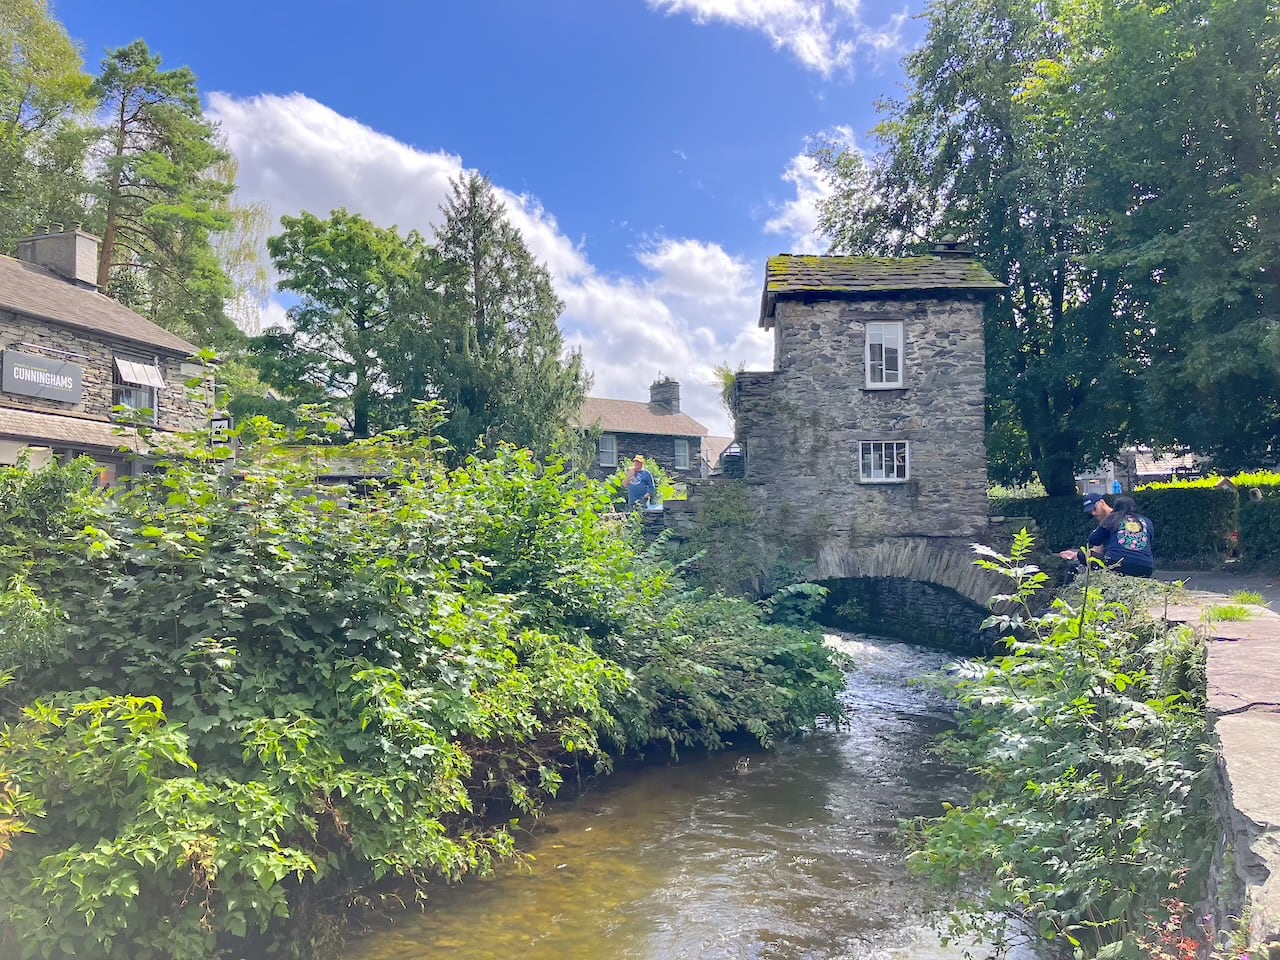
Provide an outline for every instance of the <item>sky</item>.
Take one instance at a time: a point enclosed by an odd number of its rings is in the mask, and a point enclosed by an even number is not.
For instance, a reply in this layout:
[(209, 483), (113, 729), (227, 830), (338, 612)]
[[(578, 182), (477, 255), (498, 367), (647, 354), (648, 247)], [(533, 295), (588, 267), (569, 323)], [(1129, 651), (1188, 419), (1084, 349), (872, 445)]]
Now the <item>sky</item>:
[[(900, 93), (902, 56), (921, 40), (923, 0), (297, 0), (220, 0), (215, 4), (153, 0), (53, 0), (54, 11), (94, 68), (108, 50), (144, 38), (169, 67), (188, 66), (195, 72), (206, 106), (239, 161), (239, 198), (265, 204), (273, 217), (345, 207), (383, 225), (432, 233), (452, 178), (475, 169), (493, 181), (534, 255), (548, 267), (565, 309), (560, 321), (568, 345), (580, 349), (593, 376), (592, 396), (646, 401), (650, 382), (667, 375), (682, 382), (682, 408), (720, 436), (732, 432), (712, 374), (716, 365), (770, 370), (772, 342), (757, 324), (766, 257), (781, 252), (822, 252), (826, 244), (814, 232), (817, 203), (826, 190), (807, 153), (824, 138), (869, 150), (880, 98)], [(286, 322), (287, 300), (273, 297), (261, 314), (262, 326)]]

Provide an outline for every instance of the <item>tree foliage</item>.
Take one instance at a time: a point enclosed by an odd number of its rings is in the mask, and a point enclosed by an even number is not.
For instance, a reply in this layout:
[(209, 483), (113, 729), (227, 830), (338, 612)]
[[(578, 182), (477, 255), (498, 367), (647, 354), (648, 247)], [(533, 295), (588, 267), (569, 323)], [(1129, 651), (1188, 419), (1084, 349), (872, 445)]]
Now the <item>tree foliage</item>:
[(193, 958), (260, 953), (331, 956), (337, 905), (377, 896), (378, 880), (396, 876), (413, 888), (479, 871), (513, 850), (509, 820), (533, 812), (570, 771), (589, 773), (630, 749), (712, 749), (745, 730), (767, 743), (835, 710), (840, 677), (818, 635), (765, 624), (760, 610), (745, 602), (686, 594), (671, 568), (637, 552), (634, 526), (611, 513), (607, 492), (507, 446), (450, 471), (441, 463), (439, 441), (402, 436), (350, 444), (340, 455), (378, 465), (386, 479), (354, 491), (316, 492), (317, 456), (263, 421), (246, 424), (243, 457), (228, 472), (225, 447), (196, 436), (184, 439), (184, 455), (122, 490), (99, 490), (82, 466), (0, 472), (0, 583), (21, 582), (47, 611), (52, 642), (35, 646), (0, 632), (0, 672), (16, 676), (0, 706), (0, 868), (0, 953), (7, 957)]
[(360, 215), (338, 209), (325, 221), (309, 213), (281, 218), (283, 232), (268, 241), (268, 248), (280, 277), (280, 289), (299, 295), (301, 302), (290, 311), (290, 328), (271, 328), (256, 340), (256, 354), (266, 377), (299, 402), (336, 403), (354, 437), (365, 438), (390, 425), (381, 406), (393, 399), (389, 371), (408, 348), (400, 339), (396, 309), (405, 300), (416, 278), (425, 245), (416, 231), (402, 238), (395, 228), (379, 228)]
[(1228, 458), (1259, 455), (1274, 438), (1276, 280), (1268, 266), (1276, 257), (1277, 83), (1274, 0), (1238, 3), (1192, 0), (1170, 4), (1133, 0), (978, 0), (966, 3), (937, 1), (927, 9), (928, 32), (923, 46), (907, 58), (908, 93), (882, 105), (887, 115), (876, 131), (883, 150), (871, 159), (829, 148), (817, 154), (838, 189), (824, 207), (822, 224), (837, 250), (854, 253), (922, 253), (928, 240), (949, 232), (971, 241), (984, 264), (1009, 285), (1009, 294), (987, 314), (989, 421), (1002, 425), (1011, 413), (1020, 427), (1001, 434), (996, 479), (1021, 480), (1028, 461), (1052, 495), (1071, 491), (1075, 468), (1133, 441), (1183, 442)]
[(232, 187), (217, 171), (227, 158), (201, 108), (194, 74), (186, 67), (164, 70), (160, 58), (141, 40), (109, 53), (93, 86), (101, 104), (100, 152), (101, 172), (95, 183), (92, 221), (102, 234), (97, 285), (159, 324), (213, 344), (234, 335), (223, 305), (232, 291), (209, 237), (232, 226), (223, 204)]
[(50, 13), (46, 0), (0, 0), (0, 250), (7, 250), (36, 223), (51, 220), (70, 222), (81, 218), (83, 207), (76, 202), (83, 192), (81, 164), (86, 137), (80, 125), (94, 105), (90, 79), (84, 71), (80, 51)]
[[(404, 333), (414, 363), (420, 365), (430, 398), (442, 401), (450, 413), (443, 434), (460, 454), (507, 441), (545, 455), (570, 451), (576, 442), (572, 427), (590, 383), (578, 351), (567, 353), (557, 321), (564, 305), (555, 294), (547, 268), (535, 261), (488, 180), (474, 173), (454, 181), (435, 240), (435, 258), (419, 291), (432, 299), (419, 314), (429, 319)], [(442, 284), (437, 295), (432, 290), (435, 278)]]

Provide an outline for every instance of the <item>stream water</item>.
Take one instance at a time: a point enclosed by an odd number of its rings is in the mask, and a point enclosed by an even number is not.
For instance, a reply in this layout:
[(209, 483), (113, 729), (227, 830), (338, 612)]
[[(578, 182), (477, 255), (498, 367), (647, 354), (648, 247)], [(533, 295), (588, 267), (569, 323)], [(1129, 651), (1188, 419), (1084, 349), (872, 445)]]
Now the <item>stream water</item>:
[(660, 767), (650, 766), (605, 777), (573, 799), (554, 804), (522, 846), (533, 858), (526, 866), (503, 869), (495, 878), (435, 890), (425, 913), (408, 914), (350, 948), (350, 960), (713, 960), (890, 960), (951, 960), (966, 955), (962, 946), (943, 947), (935, 928), (936, 908), (926, 884), (909, 876), (896, 834), (901, 818), (939, 813), (941, 802), (962, 794), (958, 773), (930, 756), (927, 743), (950, 723), (945, 703), (910, 680), (946, 668), (949, 655), (905, 644), (848, 636), (830, 639), (856, 660), (845, 694), (851, 711), (848, 723), (766, 751), (722, 755)]

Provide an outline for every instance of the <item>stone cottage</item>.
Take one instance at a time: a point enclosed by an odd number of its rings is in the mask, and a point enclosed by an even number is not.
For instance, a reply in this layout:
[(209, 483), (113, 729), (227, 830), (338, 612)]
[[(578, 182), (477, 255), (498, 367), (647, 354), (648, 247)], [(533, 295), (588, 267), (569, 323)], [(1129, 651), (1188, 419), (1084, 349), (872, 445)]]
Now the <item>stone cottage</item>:
[(19, 241), (17, 258), (0, 256), (0, 464), (14, 464), (25, 450), (31, 464), (88, 455), (100, 463), (107, 483), (130, 468), (129, 453), (142, 449), (134, 430), (117, 425), (116, 408), (123, 407), (161, 431), (189, 429), (209, 425), (210, 383), (191, 391), (186, 382), (206, 378), (207, 370), (192, 359), (198, 348), (99, 292), (95, 286), (99, 239), (77, 229), (57, 230)]
[(765, 529), (796, 558), (816, 561), (815, 577), (841, 576), (852, 552), (915, 538), (975, 539), (985, 531), (988, 519), (984, 409), (985, 387), (983, 304), (1004, 287), (955, 243), (943, 243), (929, 256), (894, 258), (782, 255), (768, 260), (759, 324), (774, 335), (774, 371), (739, 373), (736, 386), (736, 438), (743, 452), (743, 478), (750, 500)]
[(625, 467), (637, 453), (661, 465), (662, 469), (675, 480), (706, 476), (703, 443), (709, 432), (705, 426), (680, 410), (680, 382), (662, 377), (651, 384), (649, 402), (596, 398), (586, 398), (578, 420), (585, 431), (600, 430), (595, 442), (595, 456), (587, 472), (589, 476), (600, 479), (613, 475), (620, 466)]

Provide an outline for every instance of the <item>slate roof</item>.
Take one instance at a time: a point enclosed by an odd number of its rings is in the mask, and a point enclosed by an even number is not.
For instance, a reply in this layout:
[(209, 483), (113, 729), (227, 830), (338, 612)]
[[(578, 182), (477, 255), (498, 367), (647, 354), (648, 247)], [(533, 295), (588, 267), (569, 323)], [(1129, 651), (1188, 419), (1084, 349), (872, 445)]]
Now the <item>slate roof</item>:
[(140, 316), (125, 306), (98, 292), (72, 283), (41, 267), (10, 257), (0, 256), (0, 309), (88, 332), (141, 344), (171, 355), (186, 357), (196, 354), (199, 348)]
[(702, 456), (712, 467), (716, 465), (724, 451), (730, 444), (734, 442), (732, 437), (706, 436), (702, 443)]
[(770, 328), (776, 302), (779, 297), (829, 294), (850, 298), (860, 298), (889, 293), (937, 290), (969, 291), (987, 294), (1003, 291), (1005, 287), (973, 259), (963, 256), (871, 257), (798, 255), (786, 254), (768, 258), (759, 326)]
[(648, 402), (595, 398), (586, 398), (579, 415), (579, 424), (587, 429), (598, 424), (604, 432), (693, 437), (706, 436), (709, 432), (707, 428), (684, 413), (672, 414), (655, 413)]
[(124, 448), (137, 451), (143, 449), (144, 445), (133, 429), (102, 421), (85, 419), (69, 416), (0, 407), (0, 435), (46, 444), (90, 447), (105, 450), (118, 450)]

